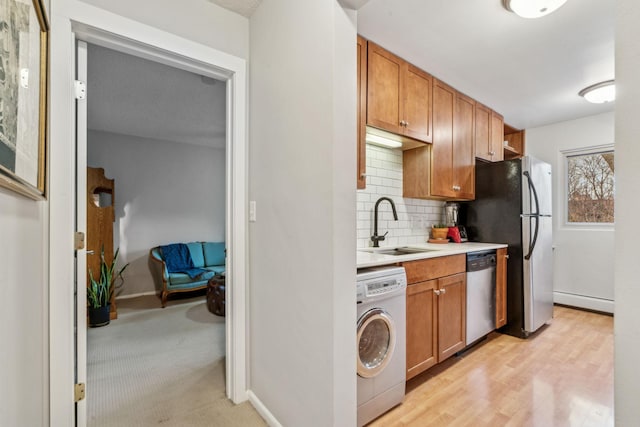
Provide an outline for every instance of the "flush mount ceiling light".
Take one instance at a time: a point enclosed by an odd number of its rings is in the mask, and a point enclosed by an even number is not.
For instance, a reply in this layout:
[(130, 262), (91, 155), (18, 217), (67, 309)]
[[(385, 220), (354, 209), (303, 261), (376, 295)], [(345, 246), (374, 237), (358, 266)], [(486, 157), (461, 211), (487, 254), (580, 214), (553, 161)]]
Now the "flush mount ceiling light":
[(602, 82), (590, 86), (580, 91), (579, 95), (583, 97), (588, 101), (592, 103), (602, 103), (611, 102), (615, 100), (616, 93), (615, 90), (614, 80), (610, 80)]
[(567, 0), (503, 0), (503, 4), (506, 9), (524, 18), (538, 18), (550, 14), (562, 6)]

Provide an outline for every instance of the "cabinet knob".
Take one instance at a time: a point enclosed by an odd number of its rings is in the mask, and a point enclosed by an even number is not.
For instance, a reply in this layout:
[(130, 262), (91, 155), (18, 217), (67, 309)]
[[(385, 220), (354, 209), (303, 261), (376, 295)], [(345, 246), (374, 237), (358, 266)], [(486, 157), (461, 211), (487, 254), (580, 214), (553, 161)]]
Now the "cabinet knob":
[(455, 191), (460, 191), (461, 187), (456, 185), (455, 185), (451, 188)]
[(435, 291), (434, 289), (434, 294), (436, 295), (440, 295), (440, 290), (436, 289)]
[(400, 126), (404, 126), (405, 124), (404, 120), (400, 120), (400, 123), (399, 121)]
[(509, 254), (505, 255), (505, 259), (509, 259), (509, 255), (507, 255)]
[(361, 173), (360, 176), (362, 178), (366, 178), (367, 174), (365, 173)]
[(490, 155), (492, 156), (496, 154), (495, 153), (494, 151), (490, 151), (489, 154)]
[(440, 293), (443, 294), (447, 293), (446, 292), (446, 289), (442, 288), (441, 290), (440, 288)]
[(409, 122), (407, 122), (405, 121), (404, 125), (405, 127), (409, 126)]

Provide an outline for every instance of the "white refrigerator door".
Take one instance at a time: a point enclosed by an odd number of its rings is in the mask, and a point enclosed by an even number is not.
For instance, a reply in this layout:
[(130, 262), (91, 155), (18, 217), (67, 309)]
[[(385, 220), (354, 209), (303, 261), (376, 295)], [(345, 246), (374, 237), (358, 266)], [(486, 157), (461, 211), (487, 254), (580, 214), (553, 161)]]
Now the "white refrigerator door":
[[(552, 186), (551, 165), (532, 157), (528, 156), (523, 159), (522, 172), (528, 174), (530, 180), (525, 176), (522, 177), (523, 181), (523, 199), (522, 214), (536, 214), (549, 216), (552, 215)], [(536, 202), (532, 187), (535, 188), (535, 194), (537, 197), (537, 206)]]
[[(524, 328), (527, 333), (533, 332), (553, 318), (553, 267), (552, 244), (552, 217), (523, 217), (523, 231), (524, 257), (523, 261), (524, 271)], [(537, 238), (532, 250), (530, 250), (531, 242), (535, 235), (536, 221), (538, 225)], [(529, 255), (529, 259), (525, 258)]]

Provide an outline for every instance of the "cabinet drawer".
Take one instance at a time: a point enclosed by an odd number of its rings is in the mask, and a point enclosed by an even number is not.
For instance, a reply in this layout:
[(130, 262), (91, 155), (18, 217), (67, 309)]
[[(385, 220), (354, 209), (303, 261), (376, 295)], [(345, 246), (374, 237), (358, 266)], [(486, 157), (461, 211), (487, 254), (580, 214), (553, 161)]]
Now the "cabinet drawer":
[(458, 273), (466, 272), (466, 257), (463, 253), (459, 255), (453, 255), (407, 262), (403, 263), (406, 271), (407, 283), (410, 284), (434, 279)]

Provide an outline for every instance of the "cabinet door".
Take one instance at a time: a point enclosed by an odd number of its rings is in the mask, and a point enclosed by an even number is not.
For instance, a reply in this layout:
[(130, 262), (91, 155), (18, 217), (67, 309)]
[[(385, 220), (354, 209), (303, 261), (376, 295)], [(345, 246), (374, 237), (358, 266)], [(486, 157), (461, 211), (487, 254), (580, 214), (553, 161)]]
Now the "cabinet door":
[(491, 118), (491, 144), (490, 153), (492, 153), (491, 160), (495, 162), (496, 161), (502, 161), (504, 158), (503, 144), (504, 138), (504, 121), (502, 116), (496, 112), (492, 111)]
[(426, 142), (432, 142), (432, 77), (425, 72), (407, 63), (402, 74), (402, 83), (401, 92), (402, 96), (401, 111), (400, 117), (405, 121), (404, 131), (403, 132), (406, 136)]
[(357, 40), (357, 127), (357, 189), (364, 189), (366, 186), (366, 144), (365, 140), (366, 136), (366, 108), (367, 68), (367, 41), (358, 35)]
[(401, 98), (400, 91), (402, 67), (405, 63), (402, 59), (392, 54), (374, 43), (368, 41), (367, 68), (367, 125), (383, 129), (398, 134), (404, 130), (400, 123), (400, 108)]
[(466, 339), (466, 273), (458, 274), (438, 279), (438, 322), (438, 361), (441, 362), (464, 348)]
[(496, 272), (495, 309), (496, 329), (506, 325), (507, 298), (506, 300), (507, 284), (507, 261), (508, 257), (506, 248), (497, 249), (496, 264)]
[(409, 285), (407, 289), (406, 320), (406, 376), (407, 380), (426, 370), (437, 363), (437, 331), (436, 327), (437, 317), (435, 290), (438, 284), (438, 280), (431, 280)]
[(457, 92), (456, 96), (453, 135), (453, 188), (456, 198), (471, 200), (475, 198), (475, 153), (474, 130), (474, 112), (475, 100)]
[(418, 198), (428, 198), (430, 194), (429, 184), (430, 180), (429, 176), (431, 156), (429, 147), (421, 147), (403, 151), (403, 197)]
[(456, 91), (439, 80), (434, 79), (433, 86), (433, 136), (431, 166), (431, 195), (435, 196), (456, 198), (456, 194), (453, 190), (453, 125)]
[(475, 108), (475, 153), (476, 157), (484, 160), (491, 161), (490, 148), (491, 113), (491, 110), (482, 104), (476, 103)]

